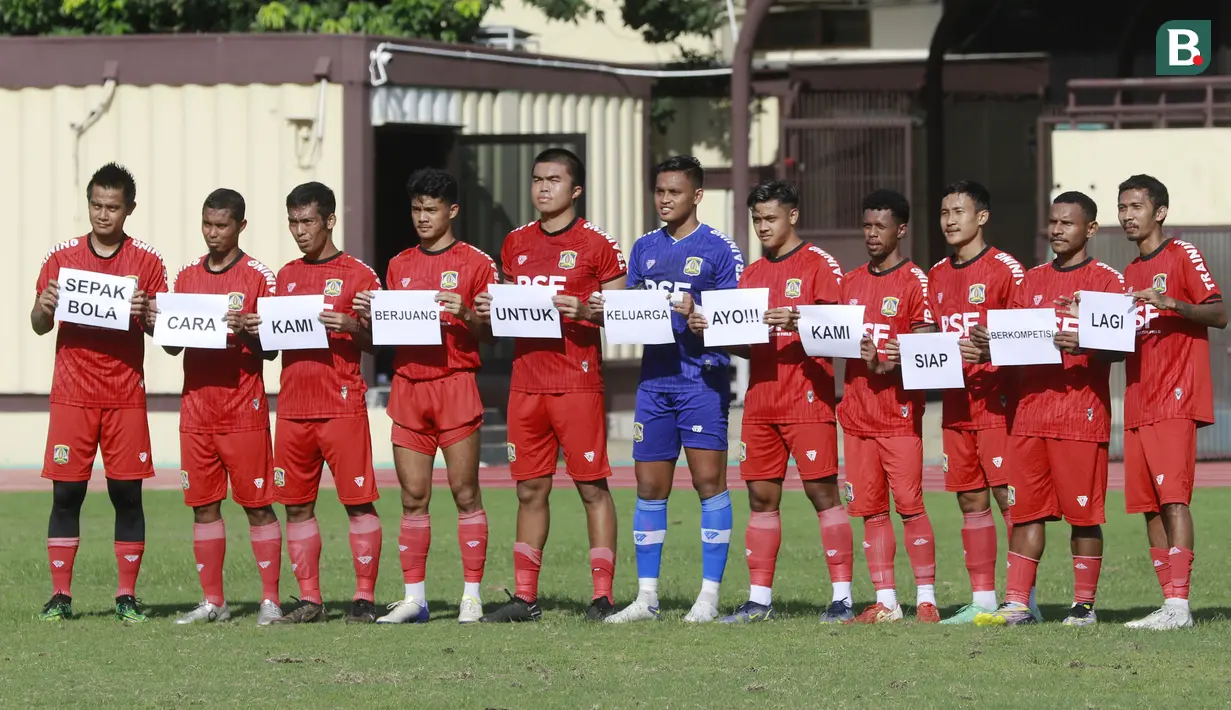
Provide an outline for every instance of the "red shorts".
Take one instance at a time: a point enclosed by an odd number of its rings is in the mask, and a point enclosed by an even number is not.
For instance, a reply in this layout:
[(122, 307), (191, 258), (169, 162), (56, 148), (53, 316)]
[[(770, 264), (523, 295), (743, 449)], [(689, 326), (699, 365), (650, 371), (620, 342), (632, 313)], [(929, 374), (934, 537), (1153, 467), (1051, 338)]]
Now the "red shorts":
[(925, 512), (922, 495), (923, 446), (921, 437), (910, 436), (880, 437), (865, 438), (844, 432), (845, 484), (849, 515), (853, 517), (867, 517), (889, 512), (890, 492), (892, 492), (895, 510), (902, 516), (912, 516)]
[(360, 505), (373, 502), (379, 499), (373, 469), (369, 422), (366, 412), (359, 416), (327, 420), (278, 419), (275, 431), (274, 475), (275, 499), (285, 505), (298, 505), (315, 501), (318, 494), (323, 465), (327, 462), (334, 479), (339, 500), (345, 505)]
[(1160, 506), (1174, 503), (1191, 504), (1194, 485), (1196, 458), (1196, 423), (1188, 419), (1170, 419), (1133, 429), (1126, 429), (1124, 437), (1125, 491), (1126, 509), (1128, 513), (1159, 512)]
[(1014, 524), (1062, 517), (1073, 526), (1090, 526), (1103, 524), (1105, 520), (1105, 499), (1108, 471), (1108, 443), (1054, 439), (1050, 438), (1011, 436), (1009, 445), (1011, 458), (1009, 499)]
[(1008, 469), (1004, 466), (1008, 448), (1008, 436), (1006, 428), (995, 428), (972, 431), (944, 428), (942, 432), (945, 487), (949, 492), (960, 492), (981, 490), (991, 487), (1008, 485)]
[(261, 508), (274, 503), (274, 483), (272, 479), (272, 445), (269, 429), (210, 434), (180, 432), (181, 469), (180, 473), (186, 506), (199, 507), (226, 499), (229, 479), (234, 501), (245, 508)]
[(743, 480), (781, 480), (785, 478), (788, 462), (788, 454), (794, 457), (801, 480), (815, 480), (835, 475), (838, 471), (837, 431), (835, 422), (824, 422), (773, 424), (746, 423), (742, 424), (740, 450), (740, 475)]
[(519, 481), (554, 475), (559, 448), (563, 448), (567, 473), (576, 481), (592, 481), (611, 477), (606, 445), (606, 413), (603, 393), (580, 392), (556, 394), (541, 394), (512, 391), (509, 398), (507, 433), (508, 458), (513, 479)]
[(393, 421), (392, 444), (433, 457), (439, 449), (447, 448), (465, 439), (480, 428), (484, 416), (474, 372), (458, 372), (439, 379), (422, 381), (414, 381), (398, 376), (394, 376), (387, 411)]
[(91, 408), (52, 403), (50, 407), (50, 417), (44, 464), (42, 476), (53, 481), (77, 482), (90, 480), (97, 450), (101, 448), (106, 478), (118, 480), (136, 480), (154, 477), (147, 413), (144, 408)]

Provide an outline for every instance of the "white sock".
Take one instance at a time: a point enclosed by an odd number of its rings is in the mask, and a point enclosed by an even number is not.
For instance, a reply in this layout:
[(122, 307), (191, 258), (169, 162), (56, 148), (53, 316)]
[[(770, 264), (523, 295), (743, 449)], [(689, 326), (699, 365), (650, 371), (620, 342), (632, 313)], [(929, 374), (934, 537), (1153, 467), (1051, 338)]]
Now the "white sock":
[(658, 578), (638, 578), (638, 587), (639, 585), (638, 599), (644, 602), (649, 606), (654, 607), (658, 606), (658, 597), (657, 593), (658, 585)]
[(711, 604), (712, 606), (717, 607), (720, 586), (720, 582), (711, 580), (703, 580), (701, 590), (697, 598), (697, 602), (705, 601)]
[(763, 586), (754, 585), (750, 586), (749, 601), (766, 606), (772, 605), (772, 588)]
[(935, 605), (936, 601), (934, 585), (929, 584), (927, 585), (917, 585), (917, 605), (928, 603)]
[(973, 592), (973, 604), (985, 610), (994, 610), (998, 607), (996, 594), (994, 590), (991, 591), (977, 591)]
[(852, 602), (851, 591), (851, 582), (832, 582), (833, 592), (832, 602), (845, 601), (849, 606)]
[(876, 601), (891, 611), (897, 607), (898, 603), (896, 589), (882, 589), (876, 591)]
[(413, 599), (421, 602), (425, 600), (425, 582), (421, 581), (421, 582), (405, 584), (405, 599), (409, 600)]
[(1184, 610), (1185, 611), (1189, 611), (1189, 599), (1173, 598), (1167, 598), (1164, 602), (1164, 607), (1171, 607)]
[(472, 597), (477, 600), (481, 600), (480, 583), (476, 582), (464, 582), (464, 588), (463, 595)]

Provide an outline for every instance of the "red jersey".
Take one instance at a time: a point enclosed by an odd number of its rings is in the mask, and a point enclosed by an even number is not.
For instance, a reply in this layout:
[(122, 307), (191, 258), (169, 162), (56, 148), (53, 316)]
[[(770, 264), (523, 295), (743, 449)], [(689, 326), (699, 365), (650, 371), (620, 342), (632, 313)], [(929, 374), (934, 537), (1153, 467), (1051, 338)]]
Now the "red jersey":
[[(486, 253), (464, 242), (457, 241), (442, 250), (431, 252), (418, 247), (405, 250), (392, 259), (387, 269), (386, 286), (393, 290), (431, 290), (452, 291), (459, 294), (467, 308), (473, 308), (475, 297), (486, 290), (486, 285), (499, 282), (495, 263)], [(448, 313), (441, 313), (442, 346), (404, 346), (395, 349), (395, 371), (397, 376), (416, 381), (438, 379), (456, 372), (477, 370), (480, 366), (478, 343), (465, 323)]]
[[(144, 371), (144, 325), (133, 317), (126, 332), (62, 322), (58, 324), (53, 380), (49, 403), (92, 408), (145, 408)], [(50, 280), (58, 280), (61, 267), (135, 279), (138, 289), (151, 295), (167, 291), (167, 272), (161, 256), (150, 244), (125, 236), (112, 256), (102, 257), (96, 253), (88, 235), (62, 242), (53, 247), (43, 262), (37, 281), (36, 296), (46, 288)]]
[[(849, 273), (842, 280), (841, 303), (865, 306), (864, 329), (876, 345), (882, 361), (886, 356), (885, 343), (922, 326), (935, 324), (928, 298), (928, 280), (924, 272), (907, 258), (888, 271), (874, 272), (866, 265)], [(844, 431), (863, 437), (921, 436), (925, 397), (924, 391), (904, 391), (899, 371), (878, 374), (871, 373), (862, 359), (847, 359), (845, 371), (843, 399), (836, 411)]]
[[(286, 419), (329, 419), (366, 415), (366, 385), (360, 371), (361, 350), (349, 334), (328, 332), (329, 350), (295, 350), (282, 352), (281, 390), (278, 399), (277, 416)], [(368, 265), (343, 251), (324, 260), (311, 262), (301, 258), (286, 264), (277, 275), (277, 296), (325, 294), (325, 309), (354, 316), (353, 300), (357, 292), (379, 290), (379, 277)]]
[[(1172, 311), (1162, 311), (1143, 304), (1138, 306), (1136, 321), (1138, 332), (1137, 350), (1129, 355), (1126, 363), (1125, 428), (1135, 428), (1167, 419), (1192, 419), (1200, 426), (1214, 423), (1214, 416), (1208, 329), (1189, 320)], [(1125, 278), (1130, 292), (1153, 288), (1180, 301), (1197, 304), (1222, 301), (1221, 291), (1206, 267), (1202, 254), (1194, 245), (1180, 240), (1168, 240), (1150, 255), (1136, 258), (1126, 269)]]
[[(835, 384), (832, 361), (828, 358), (814, 358), (807, 355), (798, 333), (775, 328), (771, 332), (770, 343), (750, 345), (750, 371), (744, 406), (744, 422), (760, 424), (778, 424), (834, 421)], [(814, 304), (835, 304), (839, 302), (842, 274), (841, 267), (833, 257), (816, 246), (804, 244), (778, 258), (764, 257), (745, 268), (738, 288), (769, 288), (769, 309)]]
[[(1014, 257), (992, 246), (986, 246), (981, 253), (969, 261), (957, 265), (953, 256), (936, 264), (929, 273), (928, 279), (941, 332), (955, 332), (963, 339), (969, 339), (972, 327), (987, 325), (986, 311), (1008, 309), (1012, 301), (1012, 294), (1025, 277), (1025, 270)], [(943, 391), (942, 427), (960, 430), (978, 430), (1004, 427), (1007, 397), (1001, 384), (1003, 377), (991, 363), (963, 364), (966, 389), (947, 389)]]
[[(269, 429), (269, 411), (263, 377), (264, 358), (262, 352), (249, 346), (247, 341), (230, 332), (227, 337), (227, 350), (187, 348), (183, 354), (184, 380), (180, 422), (180, 432), (207, 434)], [(175, 293), (228, 294), (228, 309), (242, 313), (255, 313), (257, 298), (276, 294), (275, 275), (266, 265), (241, 252), (231, 263), (218, 271), (209, 270), (206, 256), (200, 257), (182, 268), (175, 280)]]
[[(1110, 398), (1109, 385), (1110, 363), (1091, 353), (1073, 355), (1062, 353), (1062, 365), (1033, 365), (1012, 368), (1016, 378), (1015, 388), (1018, 398), (1010, 426), (1012, 435), (1107, 443), (1110, 432)], [(1074, 267), (1058, 268), (1054, 262), (1035, 267), (1029, 271), (1014, 297), (1013, 308), (1049, 307), (1059, 297), (1071, 297), (1081, 290), (1120, 293), (1125, 291), (1124, 277), (1113, 268), (1091, 257)], [(1075, 319), (1057, 312), (1057, 330), (1077, 331), (1079, 322)]]
[[(523, 285), (547, 285), (557, 287), (560, 294), (575, 296), (584, 301), (604, 283), (625, 275), (627, 270), (624, 258), (616, 240), (585, 220), (578, 218), (562, 231), (551, 233), (544, 231), (539, 222), (530, 223), (508, 234), (501, 249), (501, 264), (505, 282)], [(533, 393), (603, 392), (600, 329), (595, 323), (562, 318), (562, 340), (520, 338), (516, 340), (510, 388), (515, 391)]]

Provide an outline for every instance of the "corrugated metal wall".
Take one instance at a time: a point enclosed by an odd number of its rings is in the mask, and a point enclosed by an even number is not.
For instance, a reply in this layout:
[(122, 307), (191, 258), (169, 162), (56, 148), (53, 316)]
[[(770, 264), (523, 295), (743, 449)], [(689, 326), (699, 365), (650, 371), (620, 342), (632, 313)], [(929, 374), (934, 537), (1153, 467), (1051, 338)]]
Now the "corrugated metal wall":
[[(69, 124), (81, 122), (105, 97), (102, 87), (0, 90), (0, 193), (7, 195), (17, 216), (11, 256), (0, 263), (0, 293), (10, 306), (0, 316), (0, 327), (19, 334), (6, 353), (6, 367), (0, 370), (0, 393), (48, 393), (51, 383), (55, 336), (35, 337), (29, 329), (28, 316), (38, 271), (50, 246), (89, 231), (84, 191), (92, 171), (108, 161), (119, 161), (131, 169), (137, 182), (137, 207), (125, 230), (159, 249), (166, 261), (171, 279), (182, 265), (205, 252), (200, 231), (200, 205), (210, 191), (223, 186), (239, 190), (247, 199), (249, 224), (242, 241), (245, 250), (276, 269), (299, 254), (285, 227), (284, 195), (297, 183), (318, 179), (334, 188), (342, 202), (342, 88), (333, 84), (326, 88), (324, 138), (317, 146), (302, 127), (318, 116), (319, 87), (290, 85), (138, 87), (120, 85), (103, 116), (78, 139)], [(146, 361), (149, 393), (179, 393), (182, 380), (181, 362), (149, 346)], [(265, 369), (270, 390), (277, 390), (278, 366), (275, 362)], [(344, 224), (337, 237), (344, 243)]]

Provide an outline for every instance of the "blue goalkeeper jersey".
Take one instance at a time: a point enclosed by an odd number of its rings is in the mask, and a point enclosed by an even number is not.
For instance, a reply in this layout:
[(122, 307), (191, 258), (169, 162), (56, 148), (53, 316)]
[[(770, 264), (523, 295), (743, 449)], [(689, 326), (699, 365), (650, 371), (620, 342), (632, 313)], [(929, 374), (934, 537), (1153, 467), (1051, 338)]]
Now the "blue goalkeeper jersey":
[[(627, 287), (690, 293), (696, 303), (701, 303), (701, 291), (737, 288), (744, 265), (743, 257), (737, 245), (727, 236), (705, 224), (701, 224), (693, 233), (679, 240), (674, 239), (662, 228), (644, 235), (634, 243), (628, 262)], [(685, 392), (711, 389), (722, 390), (729, 388), (729, 356), (723, 349), (705, 349), (702, 339), (688, 330), (686, 317), (673, 312), (672, 320), (676, 343), (644, 346), (639, 386), (644, 390), (658, 392)]]

